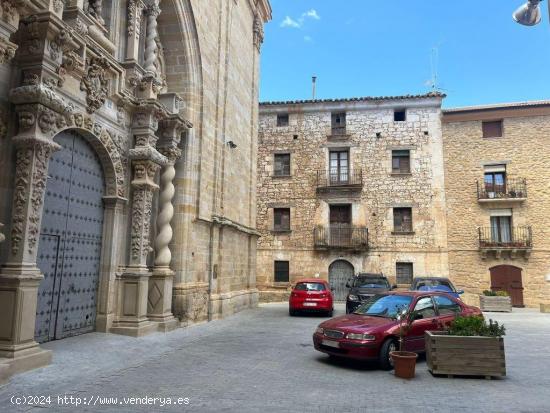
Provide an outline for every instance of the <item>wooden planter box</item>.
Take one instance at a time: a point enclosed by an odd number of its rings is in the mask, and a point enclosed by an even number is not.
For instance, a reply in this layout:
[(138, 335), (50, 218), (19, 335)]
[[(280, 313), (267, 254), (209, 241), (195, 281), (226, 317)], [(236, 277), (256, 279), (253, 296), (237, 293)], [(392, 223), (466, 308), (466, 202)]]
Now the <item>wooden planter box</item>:
[(455, 375), (492, 377), (502, 377), (506, 375), (504, 344), (503, 337), (451, 336), (444, 332), (433, 332), (427, 331), (425, 335), (427, 365), (430, 372), (435, 375), (446, 375), (451, 377)]
[(480, 308), (482, 311), (493, 312), (511, 312), (512, 310), (511, 298), (508, 296), (490, 296), (480, 295)]

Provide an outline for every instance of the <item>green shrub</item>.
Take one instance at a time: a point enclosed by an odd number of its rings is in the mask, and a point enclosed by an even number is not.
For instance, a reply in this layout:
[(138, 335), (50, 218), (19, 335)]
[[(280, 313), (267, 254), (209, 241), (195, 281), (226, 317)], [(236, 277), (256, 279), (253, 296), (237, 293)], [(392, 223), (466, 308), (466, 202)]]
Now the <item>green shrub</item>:
[(492, 320), (487, 324), (485, 320), (482, 316), (469, 316), (467, 317), (457, 317), (451, 324), (448, 329), (448, 333), (451, 335), (462, 336), (472, 336), (495, 337), (500, 337), (505, 335), (505, 327), (497, 322)]
[(508, 292), (504, 291), (500, 291), (484, 290), (483, 293), (483, 295), (488, 296), (496, 296), (505, 297), (509, 296)]

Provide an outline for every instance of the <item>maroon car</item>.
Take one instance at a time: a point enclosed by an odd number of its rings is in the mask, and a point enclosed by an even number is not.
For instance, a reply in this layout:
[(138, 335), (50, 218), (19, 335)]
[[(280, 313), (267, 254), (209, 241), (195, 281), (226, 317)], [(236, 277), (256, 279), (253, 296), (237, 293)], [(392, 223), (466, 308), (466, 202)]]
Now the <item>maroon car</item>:
[(399, 324), (396, 316), (405, 310), (411, 311), (413, 319), (410, 329), (405, 338), (405, 350), (419, 353), (425, 351), (424, 332), (430, 330), (441, 330), (452, 322), (456, 316), (483, 315), (478, 308), (467, 305), (460, 300), (444, 292), (405, 291), (407, 292), (389, 292), (377, 295), (357, 308), (353, 313), (331, 319), (320, 324), (313, 336), (315, 349), (326, 354), (361, 360), (377, 360), (383, 369), (392, 369), (392, 363), (388, 353), (398, 349), (398, 336)]

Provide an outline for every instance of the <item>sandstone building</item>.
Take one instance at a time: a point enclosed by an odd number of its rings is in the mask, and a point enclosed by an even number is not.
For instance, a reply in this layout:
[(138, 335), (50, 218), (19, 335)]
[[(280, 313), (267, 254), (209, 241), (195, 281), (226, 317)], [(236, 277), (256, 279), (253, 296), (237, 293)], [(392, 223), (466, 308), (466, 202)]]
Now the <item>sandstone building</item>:
[(337, 299), (345, 299), (345, 284), (349, 277), (358, 272), (382, 272), (396, 284), (408, 284), (415, 275), (448, 276), (446, 218), (443, 167), (443, 146), (441, 126), (441, 103), (444, 96), (437, 92), (424, 95), (412, 96), (262, 103), (260, 109), (258, 164), (258, 214), (257, 225), (259, 232), (257, 279), (262, 301), (286, 299), (290, 283), (300, 278), (318, 275), (331, 281)]
[(550, 209), (550, 197), (548, 191), (550, 176), (547, 166), (550, 155), (548, 148), (548, 132), (550, 128), (550, 102), (527, 102), (523, 103), (472, 107), (445, 110), (443, 114), (443, 134), (449, 258), (449, 273), (454, 282), (469, 292), (477, 294), (486, 289), (501, 289), (509, 291), (514, 306), (550, 304), (550, 239), (546, 223)]
[(52, 355), (37, 343), (96, 330), (138, 336), (156, 330), (166, 331), (179, 325), (223, 316), (257, 303), (255, 266), (257, 241), (255, 205), (259, 59), (264, 24), (272, 14), (267, 0), (120, 0), (3, 0), (0, 9), (0, 242), (0, 337), (0, 377), (48, 363)]

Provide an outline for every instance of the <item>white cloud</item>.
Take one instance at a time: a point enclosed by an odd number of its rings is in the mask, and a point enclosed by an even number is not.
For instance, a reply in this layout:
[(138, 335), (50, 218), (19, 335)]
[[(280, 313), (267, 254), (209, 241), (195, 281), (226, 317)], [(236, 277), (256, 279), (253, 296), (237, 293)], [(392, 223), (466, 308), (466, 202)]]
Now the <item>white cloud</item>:
[(302, 24), (294, 20), (288, 16), (286, 16), (284, 20), (282, 22), (280, 26), (284, 28), (287, 27), (296, 28), (300, 28)]
[(305, 17), (309, 17), (316, 20), (320, 20), (320, 16), (319, 15), (315, 9), (310, 9), (310, 10), (302, 14), (304, 15), (301, 16)]
[(304, 35), (304, 41), (307, 42), (312, 42), (313, 40), (314, 39), (310, 36), (306, 35), (305, 37)]
[(311, 9), (303, 13), (300, 17), (295, 20), (289, 16), (286, 16), (284, 20), (281, 22), (280, 27), (285, 28), (302, 28), (304, 23), (307, 18), (315, 20), (320, 20), (321, 18), (315, 9)]

